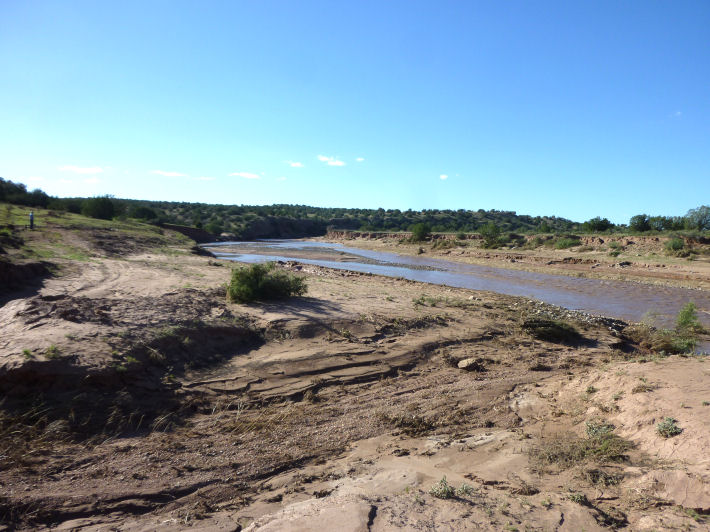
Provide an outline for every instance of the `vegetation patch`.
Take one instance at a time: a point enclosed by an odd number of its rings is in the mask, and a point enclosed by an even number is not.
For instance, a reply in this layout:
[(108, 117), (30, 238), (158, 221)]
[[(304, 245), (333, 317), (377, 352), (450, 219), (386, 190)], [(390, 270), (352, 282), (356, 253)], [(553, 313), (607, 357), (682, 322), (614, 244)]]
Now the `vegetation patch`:
[(567, 236), (558, 239), (555, 241), (554, 246), (557, 249), (566, 249), (580, 245), (580, 241), (579, 237), (573, 236)]
[(390, 424), (399, 429), (405, 434), (409, 436), (418, 436), (427, 434), (434, 430), (435, 424), (429, 420), (421, 416), (413, 414), (405, 414), (391, 415), (384, 412), (380, 417), (383, 422)]
[(231, 280), (227, 288), (227, 297), (230, 302), (245, 303), (260, 300), (266, 300), (283, 299), (294, 296), (300, 296), (306, 293), (307, 287), (304, 279), (280, 270), (276, 270), (273, 263), (255, 264), (233, 270)]
[(456, 492), (455, 488), (447, 482), (446, 478), (445, 476), (429, 490), (429, 493), (435, 497), (442, 499), (446, 499), (453, 498)]
[(625, 333), (642, 347), (663, 354), (689, 353), (694, 351), (698, 343), (698, 335), (704, 333), (705, 329), (700, 322), (697, 315), (697, 308), (694, 303), (689, 302), (680, 310), (676, 320), (676, 326), (672, 329), (663, 328), (659, 329), (648, 324), (640, 324), (627, 328)]
[(678, 435), (682, 433), (683, 429), (678, 426), (677, 422), (674, 418), (670, 417), (665, 417), (664, 420), (657, 424), (656, 429), (657, 433), (661, 436), (665, 438), (670, 438)]
[(524, 321), (522, 325), (523, 330), (535, 338), (551, 342), (560, 343), (574, 343), (579, 341), (583, 338), (578, 331), (568, 323), (561, 321), (542, 318), (531, 318)]
[(570, 435), (561, 435), (547, 439), (543, 444), (533, 448), (529, 452), (533, 466), (539, 468), (543, 466), (555, 465), (560, 469), (567, 469), (581, 463), (591, 461), (599, 463), (620, 462), (628, 460), (628, 452), (632, 447), (631, 442), (623, 439), (612, 432), (604, 426), (594, 424), (591, 429), (589, 423), (587, 427), (588, 437), (580, 438)]
[(429, 489), (429, 493), (433, 496), (442, 499), (448, 499), (456, 497), (461, 497), (473, 495), (473, 487), (463, 482), (460, 487), (455, 489), (452, 485), (448, 483), (444, 475), (442, 479)]

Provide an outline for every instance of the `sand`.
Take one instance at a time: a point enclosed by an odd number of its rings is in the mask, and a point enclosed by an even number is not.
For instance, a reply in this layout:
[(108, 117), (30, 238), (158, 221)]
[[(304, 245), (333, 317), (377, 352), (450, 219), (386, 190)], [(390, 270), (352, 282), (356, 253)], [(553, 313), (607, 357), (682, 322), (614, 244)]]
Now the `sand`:
[[(141, 251), (116, 255), (95, 254), (91, 261), (66, 263), (62, 273), (21, 294), (7, 296), (0, 310), (0, 389), (4, 397), (0, 447), (0, 529), (107, 530), (497, 530), (706, 529), (710, 502), (707, 450), (710, 431), (710, 368), (705, 357), (659, 357), (640, 348), (624, 333), (625, 323), (588, 317), (525, 299), (290, 263), (279, 266), (307, 279), (308, 295), (283, 301), (237, 305), (225, 301), (230, 264), (175, 248), (170, 252)], [(587, 441), (589, 427), (606, 427), (626, 445), (613, 459), (599, 455), (544, 461), (554, 447)], [(581, 338), (568, 344), (535, 339), (521, 327), (526, 318), (543, 315), (564, 319), (579, 331)], [(683, 432), (669, 439), (658, 435), (656, 425), (666, 417), (673, 417)], [(438, 498), (429, 491), (444, 478), (456, 490), (450, 498)]]

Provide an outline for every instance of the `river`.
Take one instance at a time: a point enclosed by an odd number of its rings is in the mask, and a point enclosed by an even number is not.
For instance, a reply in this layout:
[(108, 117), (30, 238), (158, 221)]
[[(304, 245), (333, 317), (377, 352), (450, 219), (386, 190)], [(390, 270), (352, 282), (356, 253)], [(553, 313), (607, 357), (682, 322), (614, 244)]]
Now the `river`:
[(535, 299), (570, 309), (633, 321), (640, 321), (652, 315), (655, 324), (667, 326), (672, 325), (675, 317), (682, 306), (691, 301), (698, 305), (700, 321), (710, 327), (710, 293), (700, 290), (653, 285), (630, 281), (604, 280), (539, 273), (469, 264), (432, 258), (408, 256), (348, 247), (336, 243), (284, 240), (270, 240), (254, 242), (223, 242), (203, 245), (219, 258), (249, 263), (269, 261), (294, 261), (339, 269), (376, 274), (448, 286), (490, 291)]

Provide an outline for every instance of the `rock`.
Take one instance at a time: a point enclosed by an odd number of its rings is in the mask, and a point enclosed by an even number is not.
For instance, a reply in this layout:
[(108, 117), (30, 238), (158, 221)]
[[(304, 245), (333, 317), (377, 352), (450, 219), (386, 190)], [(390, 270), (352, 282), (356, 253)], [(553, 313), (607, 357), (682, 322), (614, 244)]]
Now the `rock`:
[(484, 372), (486, 369), (484, 365), (482, 364), (481, 359), (471, 358), (465, 358), (467, 359), (460, 360), (457, 365), (458, 368), (468, 371)]

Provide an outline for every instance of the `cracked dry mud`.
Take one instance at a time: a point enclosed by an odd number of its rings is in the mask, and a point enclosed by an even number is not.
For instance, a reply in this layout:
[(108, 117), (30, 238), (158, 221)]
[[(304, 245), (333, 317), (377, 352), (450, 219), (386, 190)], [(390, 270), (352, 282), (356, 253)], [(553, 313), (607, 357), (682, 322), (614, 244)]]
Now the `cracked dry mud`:
[[(308, 278), (308, 297), (251, 305), (226, 304), (224, 289), (230, 268), (205, 256), (145, 254), (77, 263), (68, 275), (48, 280), (38, 293), (7, 301), (0, 309), (0, 384), (3, 397), (0, 454), (0, 528), (71, 530), (497, 530), (706, 529), (710, 500), (707, 450), (710, 445), (710, 368), (702, 357), (653, 358), (624, 336), (622, 323), (604, 320), (573, 323), (583, 337), (572, 345), (537, 340), (522, 330), (523, 319), (541, 306), (525, 299), (291, 264), (283, 265)], [(577, 455), (571, 463), (540, 460), (555, 446), (587, 442), (589, 427), (608, 427), (628, 445), (610, 461), (599, 454)], [(675, 418), (684, 432), (673, 438), (661, 438), (654, 428), (666, 415)], [(428, 490), (443, 478), (458, 491), (449, 499), (436, 498)]]

